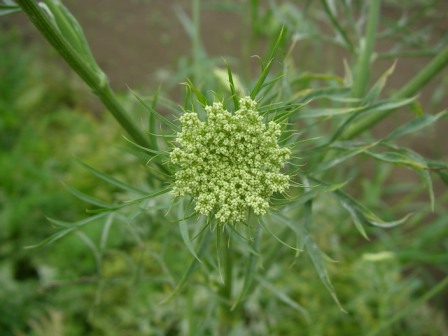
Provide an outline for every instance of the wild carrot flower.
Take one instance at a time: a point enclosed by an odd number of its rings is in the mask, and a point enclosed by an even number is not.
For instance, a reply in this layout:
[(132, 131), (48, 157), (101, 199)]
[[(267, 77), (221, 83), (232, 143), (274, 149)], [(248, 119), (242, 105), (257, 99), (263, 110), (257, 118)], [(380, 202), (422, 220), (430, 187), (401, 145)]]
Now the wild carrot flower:
[(281, 133), (280, 125), (271, 120), (266, 126), (257, 110), (257, 103), (249, 97), (244, 97), (239, 100), (240, 109), (233, 113), (225, 110), (222, 103), (214, 102), (212, 106), (205, 106), (206, 120), (200, 120), (196, 112), (186, 112), (180, 117), (181, 129), (176, 140), (179, 145), (170, 154), (171, 162), (181, 168), (176, 172), (173, 190), (175, 196), (191, 195), (195, 201), (195, 210), (199, 213), (205, 215), (214, 214), (218, 222), (244, 221), (250, 207), (256, 215), (265, 214), (269, 206), (269, 198), (275, 192), (283, 192), (289, 187), (289, 176), (281, 173), (280, 169), (290, 157), (290, 149), (279, 147), (278, 140)]

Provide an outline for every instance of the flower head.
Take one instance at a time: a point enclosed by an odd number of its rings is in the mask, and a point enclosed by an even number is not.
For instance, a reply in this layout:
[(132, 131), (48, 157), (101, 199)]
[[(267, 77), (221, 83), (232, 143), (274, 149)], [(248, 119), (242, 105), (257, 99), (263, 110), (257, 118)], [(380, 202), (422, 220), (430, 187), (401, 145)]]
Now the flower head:
[(217, 220), (222, 223), (230, 221), (244, 221), (247, 215), (248, 208), (252, 208), (255, 214), (260, 215), (266, 213), (269, 206), (269, 198), (275, 192), (283, 192), (289, 187), (289, 176), (280, 173), (280, 169), (290, 155), (290, 149), (278, 146), (278, 138), (281, 134), (280, 125), (272, 121), (266, 125), (256, 109), (256, 102), (249, 97), (244, 97), (239, 100), (240, 109), (233, 113), (225, 110), (222, 103), (214, 102), (212, 106), (204, 107), (208, 118), (204, 121), (200, 120), (195, 112), (184, 113), (180, 119), (182, 129), (176, 140), (180, 146), (175, 148), (170, 154), (171, 161), (181, 168), (176, 172), (173, 191), (176, 196), (191, 195), (196, 202), (195, 210), (202, 214), (207, 215), (214, 211)]

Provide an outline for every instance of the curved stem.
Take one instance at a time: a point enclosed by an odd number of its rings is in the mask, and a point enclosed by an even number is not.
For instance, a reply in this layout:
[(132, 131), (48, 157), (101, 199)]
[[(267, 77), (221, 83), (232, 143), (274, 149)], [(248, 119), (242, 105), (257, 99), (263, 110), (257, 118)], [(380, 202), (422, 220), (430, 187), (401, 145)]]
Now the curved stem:
[(77, 51), (61, 33), (45, 12), (39, 6), (34, 0), (15, 0), (37, 29), (54, 48), (67, 63), (81, 78), (92, 90), (99, 98), (105, 106), (124, 129), (139, 145), (146, 147), (150, 147), (149, 141), (128, 115), (123, 107), (118, 101), (108, 83), (107, 78), (99, 68), (92, 67), (87, 61), (83, 59)]

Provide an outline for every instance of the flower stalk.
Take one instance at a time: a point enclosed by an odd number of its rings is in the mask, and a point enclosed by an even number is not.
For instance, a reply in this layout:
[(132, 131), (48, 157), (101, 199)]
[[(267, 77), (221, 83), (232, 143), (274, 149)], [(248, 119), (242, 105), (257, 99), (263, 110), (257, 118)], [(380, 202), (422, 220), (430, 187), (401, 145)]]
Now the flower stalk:
[[(229, 330), (232, 325), (233, 315), (234, 311), (232, 309), (233, 275), (233, 266), (232, 253), (231, 240), (226, 228), (224, 228), (222, 237), (223, 243), (222, 253), (224, 260), (224, 281), (223, 285), (221, 289), (221, 306), (220, 304), (221, 313), (219, 331), (219, 335), (228, 335)], [(216, 228), (219, 230), (222, 228)]]
[(16, 2), (34, 25), (37, 29), (67, 63), (93, 91), (118, 122), (132, 138), (138, 144), (145, 147), (150, 147), (149, 141), (142, 132), (135, 124), (129, 116), (124, 108), (118, 101), (113, 91), (108, 83), (107, 77), (96, 64), (94, 65), (87, 59), (83, 57), (83, 53), (75, 48), (76, 43), (70, 43), (66, 35), (62, 34), (61, 30), (50, 17), (48, 13), (34, 1), (24, 0), (17, 0)]

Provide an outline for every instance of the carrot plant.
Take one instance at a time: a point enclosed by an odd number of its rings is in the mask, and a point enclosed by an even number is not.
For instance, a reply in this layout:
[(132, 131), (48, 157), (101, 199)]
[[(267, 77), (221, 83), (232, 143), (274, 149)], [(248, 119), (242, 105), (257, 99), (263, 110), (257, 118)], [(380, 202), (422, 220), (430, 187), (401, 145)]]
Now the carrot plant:
[[(145, 267), (145, 256), (132, 263), (134, 281), (154, 285), (161, 273), (165, 286), (156, 297), (162, 310), (174, 300), (182, 300), (186, 325), (178, 324), (185, 334), (269, 333), (282, 333), (282, 327), (271, 321), (256, 321), (262, 306), (268, 311), (282, 304), (312, 335), (325, 334), (314, 322), (319, 309), (314, 307), (306, 284), (288, 287), (290, 277), (315, 271), (305, 279), (319, 279), (328, 293), (315, 289), (312, 295), (332, 297), (335, 314), (329, 321), (351, 318), (343, 312), (351, 313), (360, 307), (355, 298), (340, 300), (329, 273), (343, 282), (343, 276), (371, 277), (371, 281), (388, 281), (387, 272), (377, 262), (390, 262), (393, 270), (397, 269), (395, 254), (389, 251), (364, 252), (348, 275), (344, 273), (344, 255), (328, 253), (332, 244), (350, 249), (354, 241), (340, 242), (337, 237), (347, 230), (347, 219), (366, 241), (365, 246), (380, 246), (368, 240), (372, 234), (380, 236), (393, 227), (417, 222), (430, 212), (441, 214), (433, 188), (434, 175), (446, 184), (448, 180), (448, 166), (445, 161), (426, 157), (401, 143), (401, 139), (432, 126), (446, 117), (447, 112), (425, 113), (419, 108), (418, 94), (448, 63), (448, 48), (443, 40), (433, 48), (399, 40), (385, 53), (376, 52), (376, 42), (384, 36), (392, 39), (406, 28), (402, 22), (381, 24), (381, 0), (366, 1), (354, 6), (351, 1), (320, 1), (319, 18), (331, 27), (332, 35), (323, 32), (304, 16), (311, 8), (301, 8), (289, 2), (262, 7), (257, 0), (247, 2), (252, 32), (272, 38), (267, 56), (260, 59), (260, 69), (255, 79), (235, 73), (225, 61), (216, 73), (214, 64), (203, 62), (206, 57), (199, 38), (200, 0), (192, 0), (193, 19), (181, 16), (194, 47), (191, 79), (185, 79), (183, 102), (173, 101), (158, 91), (145, 97), (131, 90), (134, 106), (145, 111), (145, 123), (137, 122), (128, 107), (119, 101), (91, 52), (81, 26), (60, 1), (4, 0), (0, 8), (3, 12), (22, 11), (44, 37), (101, 101), (125, 132), (129, 151), (146, 164), (128, 170), (143, 169), (148, 177), (139, 185), (132, 185), (104, 173), (80, 160), (80, 164), (97, 178), (120, 190), (127, 200), (107, 202), (68, 186), (69, 191), (89, 205), (88, 217), (76, 222), (50, 220), (59, 230), (32, 248), (49, 245), (94, 223), (102, 223), (103, 229), (99, 244), (81, 233), (97, 262), (100, 289), (104, 287), (108, 277), (102, 272), (109, 233), (113, 225), (127, 226), (136, 244), (146, 251), (148, 226), (160, 240), (151, 242), (159, 246), (158, 266)], [(392, 167), (412, 169), (418, 178), (410, 188), (425, 188), (430, 208), (391, 210), (387, 203), (369, 202), (369, 194), (385, 197), (381, 190)], [(344, 75), (300, 71), (301, 40), (310, 38), (344, 49), (348, 60), (337, 62)], [(376, 59), (404, 56), (425, 51), (431, 56), (428, 62), (409, 82), (390, 95), (384, 90), (388, 77), (393, 76), (395, 62), (381, 75), (373, 75), (372, 68)], [(372, 327), (368, 322), (357, 331), (346, 326), (345, 332), (378, 334), (412, 313), (413, 307), (388, 317), (385, 297), (368, 297), (378, 305), (381, 324)], [(383, 137), (372, 136), (371, 131), (376, 124), (402, 109), (419, 111)], [(441, 293), (448, 283), (447, 275), (419, 299), (424, 302)], [(367, 160), (376, 166), (378, 174), (370, 179), (360, 176), (358, 168)], [(177, 255), (186, 265), (182, 269), (168, 265), (162, 253)], [(411, 332), (411, 318), (400, 332)], [(205, 316), (202, 322), (193, 313), (199, 310)], [(442, 229), (447, 217), (442, 217), (436, 226)]]

